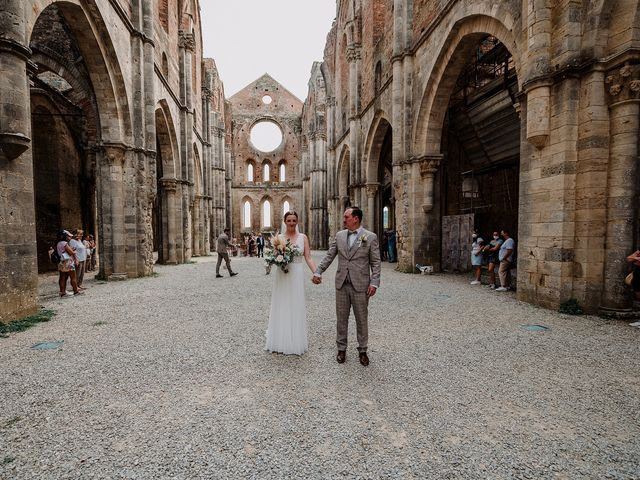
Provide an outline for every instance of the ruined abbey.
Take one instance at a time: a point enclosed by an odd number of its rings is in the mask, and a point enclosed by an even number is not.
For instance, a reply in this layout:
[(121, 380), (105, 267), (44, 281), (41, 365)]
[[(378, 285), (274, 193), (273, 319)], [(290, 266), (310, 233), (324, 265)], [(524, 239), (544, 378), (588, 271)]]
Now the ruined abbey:
[[(123, 280), (152, 274), (154, 261), (175, 265), (212, 252), (215, 237), (228, 225), (237, 237), (249, 232), (278, 230), (283, 211), (295, 208), (314, 249), (325, 249), (341, 225), (343, 208), (358, 204), (365, 212), (364, 226), (378, 233), (397, 231), (399, 270), (413, 274), (416, 264), (431, 265), (436, 272), (463, 271), (471, 230), (508, 229), (517, 241), (517, 297), (551, 309), (572, 298), (590, 313), (618, 314), (631, 310), (632, 298), (622, 281), (628, 269), (625, 257), (637, 249), (640, 232), (637, 165), (640, 128), (640, 7), (635, 0), (337, 0), (334, 25), (329, 25), (324, 59), (296, 59), (310, 64), (309, 97), (300, 100), (267, 74), (228, 99), (214, 61), (203, 57), (198, 0), (3, 0), (0, 7), (0, 322), (24, 316), (38, 308), (38, 274), (52, 269), (47, 252), (60, 228), (83, 228), (98, 236), (101, 279)], [(268, 149), (257, 149), (249, 137), (253, 127), (266, 122), (280, 131), (282, 141)]]

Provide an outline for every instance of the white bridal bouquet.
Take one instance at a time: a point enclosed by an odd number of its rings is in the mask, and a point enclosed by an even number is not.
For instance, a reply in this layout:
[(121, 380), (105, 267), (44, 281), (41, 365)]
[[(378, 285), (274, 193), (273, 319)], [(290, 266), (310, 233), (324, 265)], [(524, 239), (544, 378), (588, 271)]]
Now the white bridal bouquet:
[(265, 249), (264, 253), (265, 263), (268, 266), (274, 265), (280, 268), (284, 273), (288, 273), (288, 265), (293, 262), (295, 256), (303, 255), (296, 246), (292, 245), (290, 240), (285, 239), (278, 235), (274, 239), (272, 243), (273, 248)]

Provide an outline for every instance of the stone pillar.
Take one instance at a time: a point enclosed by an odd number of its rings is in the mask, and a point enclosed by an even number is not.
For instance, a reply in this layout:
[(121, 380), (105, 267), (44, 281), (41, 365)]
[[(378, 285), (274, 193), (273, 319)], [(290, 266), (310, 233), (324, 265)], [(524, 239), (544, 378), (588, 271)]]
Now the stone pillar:
[(191, 207), (194, 194), (193, 181), (193, 122), (192, 87), (193, 83), (192, 72), (192, 65), (195, 48), (195, 40), (193, 34), (186, 32), (180, 32), (179, 43), (180, 67), (180, 97), (184, 106), (181, 113), (181, 142), (182, 176), (181, 180), (182, 188), (182, 204), (184, 241), (183, 245), (185, 262), (191, 258), (193, 245), (192, 232), (192, 212)]
[(124, 280), (128, 279), (126, 256), (125, 207), (124, 170), (126, 155), (126, 147), (119, 145), (105, 145), (102, 157), (102, 176), (101, 184), (102, 188), (100, 194), (103, 211), (103, 228), (102, 243), (100, 247), (101, 255), (101, 275), (109, 280)]
[(31, 141), (30, 95), (27, 68), (31, 52), (27, 45), (25, 22), (27, 3), (22, 0), (5, 0), (0, 3), (0, 198), (0, 322), (6, 322), (33, 314), (37, 309), (38, 292), (37, 261), (32, 153), (29, 148)]
[(375, 232), (379, 231), (378, 230), (377, 220), (381, 214), (377, 210), (376, 198), (379, 190), (380, 184), (372, 182), (366, 184), (367, 204), (367, 210), (365, 214), (365, 218), (369, 219), (365, 222), (369, 226), (369, 230)]
[(167, 237), (165, 240), (165, 246), (167, 254), (166, 261), (167, 264), (178, 264), (176, 239), (178, 238), (177, 232), (176, 215), (175, 209), (176, 203), (177, 180), (174, 178), (163, 178), (161, 181), (163, 196), (163, 204), (166, 205), (167, 227)]
[(412, 250), (413, 254), (410, 259), (411, 272), (416, 263), (432, 265), (436, 271), (439, 270), (441, 254), (441, 244), (440, 211), (433, 209), (436, 202), (436, 184), (435, 180), (443, 158), (443, 154), (431, 154), (411, 159), (410, 165), (417, 171), (413, 176), (412, 194), (413, 216), (410, 221), (413, 226), (413, 230), (411, 242), (413, 246)]
[(638, 247), (635, 243), (634, 232), (637, 220), (637, 206), (635, 202), (637, 193), (639, 120), (640, 110), (640, 67), (626, 65), (615, 72), (608, 75), (606, 81), (608, 86), (610, 102), (610, 151), (607, 181), (607, 218), (603, 295), (602, 308), (607, 311), (626, 311), (632, 307), (632, 295), (622, 282), (627, 272), (626, 256), (635, 251)]

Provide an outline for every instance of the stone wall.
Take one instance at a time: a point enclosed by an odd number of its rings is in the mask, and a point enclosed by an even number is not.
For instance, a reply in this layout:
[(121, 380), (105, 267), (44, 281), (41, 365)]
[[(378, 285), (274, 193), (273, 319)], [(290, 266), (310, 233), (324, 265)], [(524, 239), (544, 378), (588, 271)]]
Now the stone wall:
[[(283, 206), (285, 201), (289, 202), (291, 208), (300, 210), (302, 203), (301, 149), (300, 144), (302, 102), (271, 77), (266, 74), (229, 98), (233, 121), (233, 139), (232, 143), (233, 167), (232, 203), (233, 215), (232, 235), (240, 237), (242, 233), (261, 231), (268, 232), (279, 231), (283, 216)], [(264, 152), (255, 147), (251, 141), (251, 129), (258, 123), (267, 120), (278, 125), (283, 137), (281, 144), (272, 151)], [(249, 227), (245, 227), (244, 216), (244, 204), (248, 201), (251, 206), (251, 221)], [(263, 207), (265, 200), (271, 203), (271, 218), (265, 223)], [(285, 165), (286, 173), (284, 182), (280, 182), (279, 169), (281, 163)], [(252, 182), (248, 175), (248, 165), (252, 165), (254, 178)], [(265, 165), (269, 165), (269, 177), (265, 180), (264, 173)], [(301, 228), (304, 223), (304, 215), (301, 211)], [(267, 104), (263, 100), (264, 96), (268, 97)]]
[[(393, 181), (400, 270), (412, 272), (416, 263), (439, 265), (441, 208), (448, 184), (442, 184), (447, 152), (443, 147), (446, 114), (464, 66), (487, 34), (496, 37), (510, 53), (517, 83), (511, 98), (520, 119), (518, 210), (518, 298), (552, 308), (573, 297), (588, 311), (619, 312), (631, 307), (631, 294), (621, 283), (627, 268), (625, 258), (638, 244), (638, 194), (636, 163), (629, 160), (637, 155), (639, 79), (636, 30), (632, 20), (638, 13), (638, 2), (539, 2), (466, 0), (452, 1), (429, 0), (381, 2), (361, 0), (337, 2), (337, 18), (329, 33), (322, 70), (327, 94), (326, 107), (319, 105), (311, 88), (305, 110), (326, 112), (327, 214), (332, 232), (341, 227), (338, 212), (351, 202), (379, 209), (376, 142), (382, 119), (389, 123), (393, 133)], [(318, 131), (310, 122), (303, 123), (303, 137), (309, 138)], [(487, 109), (486, 126), (496, 122)], [(306, 188), (318, 188), (310, 180), (304, 184)]]
[[(0, 82), (0, 282), (2, 289), (0, 321), (7, 321), (37, 309), (37, 271), (49, 268), (44, 250), (56, 229), (81, 227), (96, 234), (99, 246), (101, 278), (116, 280), (152, 274), (154, 244), (162, 243), (160, 260), (167, 263), (187, 262), (193, 255), (207, 255), (217, 231), (227, 220), (228, 127), (223, 88), (214, 63), (203, 62), (198, 1), (184, 3), (178, 0), (99, 2), (35, 0), (9, 0), (0, 7), (0, 67), (4, 74)], [(40, 227), (36, 227), (36, 209), (41, 205), (59, 213), (39, 212)], [(56, 126), (47, 133), (41, 131), (44, 125)], [(32, 117), (30, 106), (41, 109)], [(52, 115), (48, 125), (43, 115)]]

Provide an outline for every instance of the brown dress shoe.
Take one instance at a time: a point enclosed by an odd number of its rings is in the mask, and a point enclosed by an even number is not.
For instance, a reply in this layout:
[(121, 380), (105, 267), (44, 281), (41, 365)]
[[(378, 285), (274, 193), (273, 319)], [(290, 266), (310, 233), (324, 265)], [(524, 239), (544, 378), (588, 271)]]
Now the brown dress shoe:
[(360, 363), (364, 366), (368, 366), (369, 364), (369, 359), (366, 352), (360, 352), (359, 355), (359, 359)]
[(338, 351), (336, 358), (336, 361), (341, 364), (346, 362), (346, 352), (344, 351)]

